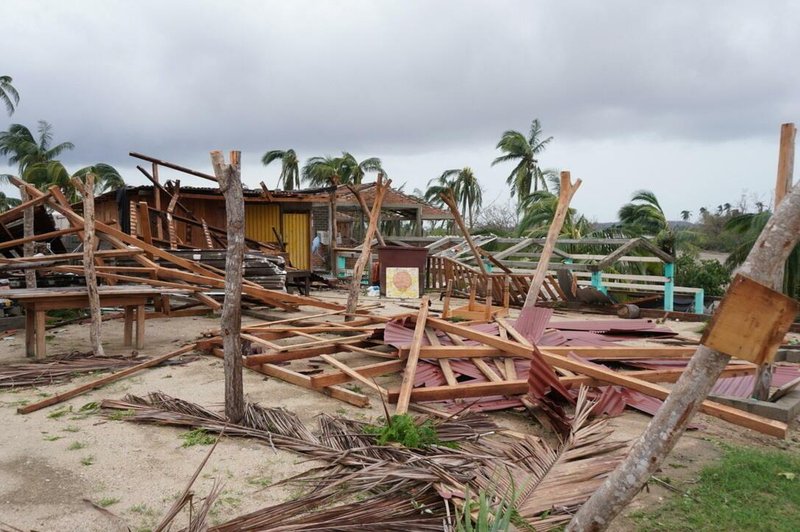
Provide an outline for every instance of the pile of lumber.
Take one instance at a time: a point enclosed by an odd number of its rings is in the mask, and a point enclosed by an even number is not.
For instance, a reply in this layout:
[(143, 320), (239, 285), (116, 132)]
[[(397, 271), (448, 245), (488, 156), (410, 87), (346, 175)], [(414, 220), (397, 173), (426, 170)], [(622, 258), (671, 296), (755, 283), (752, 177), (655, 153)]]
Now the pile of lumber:
[[(550, 321), (552, 311), (544, 308), (532, 339), (524, 337), (514, 328), (514, 320), (498, 316), (488, 320), (456, 323), (429, 315), (427, 300), (418, 312), (387, 317), (376, 316), (360, 310), (354, 321), (344, 322), (344, 313), (336, 311), (247, 326), (241, 331), (244, 347), (243, 363), (247, 369), (359, 406), (367, 406), (370, 392), (396, 405), (398, 414), (411, 409), (444, 416), (467, 410), (491, 410), (528, 406), (550, 414), (575, 401), (580, 385), (592, 386), (592, 396), (599, 401), (593, 413), (615, 415), (628, 406), (653, 415), (670, 391), (661, 384), (676, 382), (696, 347), (653, 344), (634, 346), (619, 344), (618, 340), (675, 334), (646, 320), (614, 320), (570, 322)], [(711, 401), (705, 401), (700, 409), (705, 413), (746, 428), (778, 437), (786, 437), (787, 425)], [(734, 360), (724, 371), (718, 383), (723, 386), (732, 379), (752, 377), (757, 366)], [(212, 337), (199, 343), (199, 348), (222, 357), (221, 338)], [(800, 375), (796, 366), (784, 378)]]
[[(215, 291), (219, 294), (224, 290), (224, 271), (219, 267), (158, 247), (148, 235), (141, 238), (95, 220), (98, 247), (102, 244), (104, 248), (95, 252), (95, 265), (98, 278), (108, 284), (143, 284), (155, 287), (179, 289), (190, 292), (192, 298), (205, 307), (216, 310), (221, 308), (221, 303), (207, 293)], [(30, 200), (2, 214), (2, 222), (21, 217), (25, 208), (33, 206), (46, 206), (64, 215), (71, 227), (57, 232), (60, 234), (74, 233), (82, 236), (85, 219), (75, 211), (57, 186), (50, 187), (49, 192), (43, 192), (17, 178), (11, 177), (12, 183), (26, 191)], [(243, 297), (255, 303), (293, 311), (304, 305), (326, 309), (341, 310), (340, 305), (311, 297), (291, 294), (279, 289), (266, 288), (251, 280), (245, 279), (243, 285)], [(37, 270), (45, 272), (70, 273), (81, 277), (84, 273), (81, 253), (63, 253), (53, 255), (29, 257), (12, 257), (0, 259), (0, 269)], [(55, 234), (51, 232), (22, 238), (2, 244), (7, 250), (31, 241), (42, 241), (53, 238)], [(131, 266), (122, 266), (111, 262), (123, 258), (136, 264)], [(274, 271), (276, 264), (271, 261), (266, 261), (259, 266)], [(166, 300), (161, 303), (168, 307), (170, 301)]]

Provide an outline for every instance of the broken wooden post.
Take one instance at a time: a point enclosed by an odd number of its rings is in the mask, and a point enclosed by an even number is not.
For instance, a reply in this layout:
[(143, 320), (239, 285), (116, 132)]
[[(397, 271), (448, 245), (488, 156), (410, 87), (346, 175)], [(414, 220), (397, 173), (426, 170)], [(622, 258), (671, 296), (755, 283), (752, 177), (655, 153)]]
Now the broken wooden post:
[(409, 353), (407, 359), (396, 408), (396, 414), (401, 415), (407, 413), (410, 401), (411, 394), (414, 384), (417, 366), (420, 354), (421, 344), (425, 330), (429, 307), (429, 299), (427, 295), (422, 298), (419, 312), (417, 318)]
[(166, 216), (168, 228), (168, 233), (170, 249), (177, 249), (177, 232), (174, 219), (173, 218), (174, 210), (180, 194), (180, 180), (176, 180), (173, 190), (173, 195), (168, 204)]
[(448, 189), (440, 194), (441, 199), (447, 204), (451, 211), (457, 224), (473, 254), (478, 265), (483, 275), (486, 276), (488, 271), (478, 249), (475, 245), (468, 230), (458, 209), (456, 201), (452, 190)]
[[(792, 188), (796, 129), (794, 123), (786, 123), (781, 126), (779, 149), (779, 155), (774, 203), (776, 208)], [(763, 401), (768, 399), (773, 373), (773, 366), (770, 362), (760, 366), (756, 375), (753, 390), (751, 394), (752, 398)], [(784, 268), (780, 268), (773, 282), (773, 288), (781, 290), (784, 280)]]
[(353, 275), (349, 291), (346, 308), (346, 321), (350, 321), (354, 319), (359, 297), (361, 277), (368, 262), (371, 256), (371, 244), (379, 223), (381, 208), (383, 197), (391, 182), (390, 178), (384, 182), (382, 175), (379, 175), (376, 183), (376, 193), (361, 253), (353, 269)]
[[(366, 216), (370, 216), (370, 211), (368, 206), (366, 202), (358, 189), (353, 185), (348, 184), (347, 187), (351, 192), (354, 196), (358, 202), (362, 211)], [(379, 227), (376, 227), (376, 236), (378, 240), (380, 246), (386, 246), (386, 243), (383, 237)]]
[[(656, 471), (682, 434), (730, 359), (731, 357), (700, 344), (685, 370), (662, 406), (630, 450), (626, 458), (604, 483), (578, 511), (566, 529), (575, 532), (606, 530), (615, 518), (644, 486), (652, 474)], [(776, 209), (740, 269), (740, 273), (763, 285), (770, 286), (800, 238), (800, 186), (795, 186)]]
[(225, 201), (227, 224), (227, 248), (225, 274), (225, 295), (223, 303), (221, 321), (221, 335), (223, 339), (225, 386), (225, 413), (228, 420), (233, 423), (239, 423), (244, 415), (244, 402), (242, 368), (241, 325), (241, 303), (244, 244), (244, 202), (240, 171), (240, 151), (230, 151), (230, 163), (226, 165), (222, 152), (214, 150), (210, 155), (215, 174)]
[(90, 339), (94, 355), (98, 357), (105, 356), (101, 340), (101, 329), (102, 319), (94, 255), (96, 242), (95, 232), (94, 191), (95, 175), (90, 172), (85, 175), (85, 182), (76, 177), (72, 179), (73, 185), (83, 197), (84, 222), (83, 245), (83, 259), (86, 285), (91, 317), (90, 330)]
[[(23, 238), (30, 238), (34, 236), (34, 207), (31, 206), (23, 210)], [(26, 288), (31, 289), (36, 288), (36, 270), (32, 269), (26, 269), (25, 276)], [(34, 255), (35, 251), (35, 242), (32, 240), (23, 244), (23, 256), (29, 257)], [(31, 199), (28, 195), (24, 187), (20, 187), (20, 192), (21, 202), (24, 203)]]

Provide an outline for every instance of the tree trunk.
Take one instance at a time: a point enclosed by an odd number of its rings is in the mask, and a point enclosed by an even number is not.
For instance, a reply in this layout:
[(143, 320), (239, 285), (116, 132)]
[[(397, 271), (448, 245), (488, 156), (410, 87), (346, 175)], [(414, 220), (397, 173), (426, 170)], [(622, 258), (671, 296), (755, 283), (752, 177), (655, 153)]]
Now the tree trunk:
[(226, 164), (221, 151), (211, 151), (211, 158), (215, 173), (225, 200), (227, 223), (227, 246), (225, 276), (225, 293), (221, 318), (221, 332), (223, 339), (225, 386), (225, 413), (228, 420), (233, 423), (239, 423), (244, 415), (244, 402), (242, 368), (241, 325), (241, 307), (242, 277), (244, 246), (244, 208), (243, 191), (240, 174), (240, 151), (230, 151), (230, 164)]
[[(701, 345), (696, 351), (683, 374), (662, 406), (631, 449), (626, 459), (580, 509), (566, 528), (570, 531), (594, 531), (605, 530), (615, 518), (644, 486), (652, 474), (656, 471), (682, 434), (731, 357)], [(739, 272), (763, 284), (770, 286), (800, 238), (800, 187), (795, 186), (778, 207), (768, 222)]]
[(381, 207), (384, 194), (392, 180), (383, 181), (382, 175), (378, 175), (375, 197), (370, 215), (369, 223), (364, 240), (361, 253), (354, 267), (353, 274), (349, 291), (346, 308), (346, 321), (350, 321), (354, 319), (359, 297), (361, 278), (366, 265), (371, 255), (371, 242), (376, 233), (380, 218)]
[[(25, 238), (32, 237), (35, 231), (34, 226), (34, 207), (29, 207), (24, 210), (23, 215), (23, 229)], [(36, 272), (33, 268), (25, 271), (26, 288), (31, 289), (36, 288)], [(23, 244), (23, 256), (29, 257), (34, 255), (35, 249), (35, 241), (30, 241)], [(24, 187), (20, 187), (20, 192), (21, 200), (23, 203), (30, 199)]]
[[(778, 166), (775, 193), (775, 207), (777, 207), (792, 187), (796, 129), (794, 123), (786, 123), (781, 125)], [(755, 378), (754, 387), (751, 394), (752, 398), (763, 401), (768, 400), (773, 373), (773, 364), (762, 364), (759, 368)], [(774, 289), (779, 291), (783, 288), (784, 274), (784, 268), (780, 269), (772, 283)]]
[(101, 341), (101, 329), (102, 319), (94, 256), (95, 246), (94, 182), (95, 176), (91, 172), (85, 175), (85, 183), (76, 178), (72, 181), (83, 197), (83, 215), (84, 219), (83, 244), (83, 259), (87, 292), (89, 301), (91, 318), (90, 329), (90, 340), (94, 355), (100, 357), (105, 356)]

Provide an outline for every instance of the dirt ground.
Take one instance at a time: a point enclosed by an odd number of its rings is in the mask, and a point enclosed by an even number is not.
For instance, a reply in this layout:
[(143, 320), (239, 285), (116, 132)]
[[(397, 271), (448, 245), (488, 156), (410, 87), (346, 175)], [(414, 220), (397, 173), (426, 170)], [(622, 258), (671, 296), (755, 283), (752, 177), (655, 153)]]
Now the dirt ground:
[[(185, 430), (108, 420), (98, 415), (82, 415), (81, 406), (108, 398), (159, 391), (206, 406), (219, 408), (223, 399), (223, 371), (220, 359), (201, 357), (182, 366), (161, 367), (145, 371), (69, 401), (25, 416), (16, 414), (19, 405), (40, 400), (44, 395), (62, 392), (95, 378), (86, 376), (58, 385), (0, 393), (0, 524), (25, 530), (66, 531), (148, 530), (155, 525), (178, 496), (210, 447), (202, 445), (182, 447)], [(293, 497), (292, 488), (266, 486), (310, 468), (314, 464), (301, 457), (249, 440), (223, 439), (193, 488), (200, 497), (209, 491), (216, 479), (225, 484), (222, 496), (212, 513), (212, 522), (219, 522)], [(719, 441), (800, 450), (798, 435), (783, 443), (705, 416), (698, 416), (705, 428), (685, 434), (658, 476), (677, 485), (691, 480), (700, 468), (719, 456)], [(244, 383), (247, 400), (270, 406), (282, 406), (298, 414), (311, 427), (319, 413), (341, 414), (364, 420), (375, 420), (383, 414), (381, 403), (374, 395), (371, 406), (363, 409), (245, 370)], [(218, 326), (218, 320), (210, 316), (148, 320), (144, 355), (159, 355), (198, 338), (202, 333)], [(50, 331), (48, 354), (88, 350), (88, 330), (85, 325), (72, 325)], [(611, 420), (615, 438), (630, 440), (640, 434), (650, 417), (628, 411), (622, 416)], [(0, 340), (0, 364), (25, 361), (23, 331)], [(132, 354), (122, 347), (122, 321), (105, 322), (103, 341), (107, 354)], [(499, 424), (517, 431), (540, 432), (540, 427), (517, 412), (492, 414)], [(653, 484), (634, 501), (630, 511), (651, 506), (672, 492)], [(667, 323), (686, 338), (698, 338), (699, 323)], [(412, 310), (393, 301), (382, 300), (386, 314)], [(615, 530), (633, 530), (633, 522), (623, 517), (614, 524)], [(329, 299), (344, 299), (343, 293), (316, 294)], [(593, 319), (592, 315), (560, 315), (570, 318)], [(110, 503), (104, 512), (91, 504)], [(260, 321), (244, 317), (244, 323)], [(279, 311), (280, 318), (291, 316)]]

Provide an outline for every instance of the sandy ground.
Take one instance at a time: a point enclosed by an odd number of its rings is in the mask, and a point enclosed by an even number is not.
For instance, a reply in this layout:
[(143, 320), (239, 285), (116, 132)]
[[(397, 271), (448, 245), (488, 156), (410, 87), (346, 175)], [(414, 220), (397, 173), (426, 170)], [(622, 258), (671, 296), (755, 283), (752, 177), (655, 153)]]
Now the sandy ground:
[[(82, 415), (79, 408), (93, 401), (158, 391), (214, 408), (221, 406), (224, 382), (221, 360), (203, 357), (185, 365), (151, 369), (51, 408), (24, 416), (16, 414), (16, 407), (71, 388), (97, 377), (82, 377), (65, 384), (0, 393), (0, 515), (0, 523), (26, 530), (147, 530), (154, 526), (180, 493), (209, 448), (205, 446), (182, 447), (184, 430), (108, 420), (98, 415)], [(216, 479), (224, 483), (224, 493), (211, 514), (214, 523), (293, 497), (292, 488), (263, 489), (266, 485), (298, 473), (313, 465), (303, 458), (253, 441), (226, 439), (221, 442), (194, 487), (200, 497), (209, 491)], [(782, 443), (701, 415), (699, 419), (707, 428), (687, 434), (672, 453), (660, 475), (679, 483), (691, 479), (702, 466), (718, 456), (720, 441), (800, 449), (797, 438)], [(296, 413), (311, 427), (319, 413), (344, 414), (359, 419), (375, 420), (384, 413), (376, 395), (369, 408), (360, 409), (312, 392), (245, 370), (244, 385), (248, 400), (271, 406), (282, 406)], [(163, 354), (217, 326), (219, 320), (209, 317), (148, 320), (145, 355)], [(72, 325), (53, 331), (48, 344), (49, 354), (88, 350), (88, 331), (85, 325)], [(633, 412), (611, 420), (615, 438), (630, 439), (641, 433), (649, 418)], [(24, 334), (20, 333), (9, 339), (0, 340), (0, 364), (24, 361)], [(131, 354), (122, 348), (122, 323), (118, 320), (104, 324), (104, 344), (108, 354)], [(541, 427), (517, 412), (493, 414), (499, 424), (518, 431), (539, 432)], [(671, 493), (656, 485), (636, 499), (630, 510), (646, 507)], [(697, 338), (698, 323), (668, 323), (687, 338)], [(412, 310), (391, 301), (383, 300), (385, 314)], [(618, 530), (633, 530), (633, 522), (621, 517), (613, 527)], [(111, 503), (103, 513), (85, 501)], [(324, 298), (344, 299), (341, 293), (325, 293)], [(52, 414), (65, 405), (67, 412), (57, 418)], [(586, 320), (605, 317), (579, 315)], [(244, 323), (259, 321), (245, 317)], [(579, 316), (560, 313), (571, 319)]]

